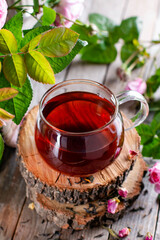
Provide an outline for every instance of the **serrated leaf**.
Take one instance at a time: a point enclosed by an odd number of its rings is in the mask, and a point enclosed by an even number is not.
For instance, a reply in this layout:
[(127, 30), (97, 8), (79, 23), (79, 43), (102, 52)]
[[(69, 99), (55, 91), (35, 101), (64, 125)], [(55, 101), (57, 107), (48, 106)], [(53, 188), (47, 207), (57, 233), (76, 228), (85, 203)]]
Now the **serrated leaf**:
[(25, 82), (27, 75), (26, 68), (23, 57), (22, 56), (17, 54), (14, 54), (10, 56), (6, 56), (4, 59), (3, 66), (3, 71), (6, 78), (9, 82), (18, 87), (22, 87)]
[(0, 52), (4, 54), (15, 53), (16, 53), (17, 49), (17, 42), (13, 34), (11, 34), (13, 33), (5, 29), (1, 29), (0, 32)]
[(8, 21), (7, 22), (4, 26), (3, 28), (4, 28), (12, 32), (16, 39), (17, 40), (18, 48), (19, 49), (22, 38), (22, 29), (23, 21), (22, 12), (20, 12), (15, 15)]
[(27, 71), (30, 77), (39, 82), (51, 84), (54, 84), (55, 82), (54, 72), (53, 71), (49, 63), (45, 57), (39, 52), (35, 51), (32, 51), (28, 53), (24, 56), (26, 67), (27, 67)]
[(13, 115), (1, 108), (0, 109), (0, 119), (5, 120), (9, 120), (14, 118), (14, 115)]
[(56, 18), (56, 11), (54, 9), (44, 6), (43, 5), (43, 9), (42, 24), (43, 26), (47, 26), (53, 24)]
[(20, 51), (25, 53), (31, 50), (34, 50), (39, 43), (42, 36), (43, 35), (39, 35), (34, 38), (21, 49)]
[(128, 18), (122, 21), (119, 29), (119, 33), (118, 33), (120, 38), (124, 39), (125, 42), (129, 42), (133, 40), (134, 39), (138, 39), (139, 37), (140, 32), (142, 27), (142, 21), (137, 17), (132, 17)]
[(49, 62), (55, 74), (60, 72), (69, 65), (75, 56), (79, 53), (81, 49), (87, 45), (87, 42), (83, 41), (82, 41), (78, 39), (78, 40), (75, 46), (69, 54), (63, 57), (51, 58), (46, 57)]
[(113, 62), (115, 59), (117, 55), (117, 51), (114, 45), (108, 45), (92, 44), (94, 45), (89, 45), (82, 49), (81, 54), (82, 54), (81, 57), (82, 60), (95, 63), (103, 63), (107, 64)]
[(1, 165), (1, 160), (3, 155), (4, 149), (4, 143), (1, 133), (0, 135), (0, 163)]
[(105, 16), (102, 15), (97, 13), (93, 13), (89, 15), (89, 19), (90, 23), (92, 23), (96, 25), (100, 30), (105, 31), (110, 31), (115, 27), (115, 23), (110, 19)]
[(3, 101), (8, 100), (14, 97), (18, 94), (18, 91), (16, 89), (10, 88), (1, 88), (0, 91), (0, 102)]
[(13, 98), (9, 100), (4, 102), (0, 102), (0, 107), (4, 109), (15, 116), (13, 120), (16, 124), (19, 124), (28, 109), (29, 106), (32, 99), (32, 90), (30, 82), (28, 78), (26, 79), (25, 83), (22, 88), (19, 88), (14, 86), (6, 80), (2, 72), (0, 75), (0, 88), (9, 87), (11, 87), (17, 90), (18, 90), (19, 93)]
[(24, 37), (21, 43), (21, 48), (23, 47), (33, 39), (42, 33), (52, 29), (54, 28), (51, 26), (40, 26), (42, 27), (38, 27), (31, 30), (29, 29), (30, 30), (25, 30), (23, 31), (24, 35)]
[(79, 34), (78, 34), (70, 29), (63, 27), (59, 27), (61, 28), (55, 28), (49, 31), (43, 35), (40, 41), (39, 47), (39, 51), (44, 55), (50, 57), (61, 57), (66, 55), (72, 50), (76, 43), (78, 39)]

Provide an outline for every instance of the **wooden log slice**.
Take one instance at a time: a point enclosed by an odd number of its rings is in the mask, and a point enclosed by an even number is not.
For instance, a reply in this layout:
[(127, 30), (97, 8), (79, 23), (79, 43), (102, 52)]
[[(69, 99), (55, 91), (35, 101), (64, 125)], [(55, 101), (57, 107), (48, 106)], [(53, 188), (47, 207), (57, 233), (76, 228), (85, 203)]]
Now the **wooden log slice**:
[[(118, 158), (109, 166), (101, 171), (94, 174), (88, 177), (72, 177), (62, 174), (55, 170), (50, 167), (43, 159), (39, 153), (36, 146), (34, 134), (36, 121), (38, 110), (38, 106), (36, 106), (28, 113), (22, 125), (19, 133), (18, 144), (18, 150), (17, 154), (21, 172), (26, 182), (29, 187), (35, 187), (36, 191), (41, 194), (43, 192), (44, 195), (56, 200), (62, 203), (68, 202), (69, 203), (77, 203), (75, 204), (85, 203), (91, 200), (95, 200), (97, 198), (102, 198), (110, 193), (114, 189), (122, 184), (130, 170), (131, 170), (136, 159), (136, 156), (131, 156), (129, 151), (132, 150), (138, 153), (139, 152), (140, 138), (136, 130), (134, 129), (125, 132), (125, 136), (123, 148)], [(130, 125), (130, 120), (123, 115), (125, 128)]]
[[(106, 224), (110, 224), (117, 219), (122, 216), (128, 206), (130, 206), (138, 196), (140, 194), (142, 187), (142, 180), (144, 173), (146, 169), (146, 165), (141, 156), (139, 156), (132, 170), (129, 174), (126, 180), (124, 181), (123, 186), (128, 190), (128, 194), (126, 199), (120, 199), (120, 204), (119, 204), (115, 214), (108, 213), (107, 208), (107, 201), (110, 197), (98, 200), (84, 204), (79, 205), (67, 203), (60, 203), (47, 197), (42, 194), (37, 193), (34, 187), (28, 189), (27, 194), (31, 199), (34, 202), (37, 213), (41, 215), (45, 219), (55, 222), (55, 224), (62, 228), (82, 229), (87, 226), (93, 225)], [(117, 195), (111, 197), (117, 197)]]

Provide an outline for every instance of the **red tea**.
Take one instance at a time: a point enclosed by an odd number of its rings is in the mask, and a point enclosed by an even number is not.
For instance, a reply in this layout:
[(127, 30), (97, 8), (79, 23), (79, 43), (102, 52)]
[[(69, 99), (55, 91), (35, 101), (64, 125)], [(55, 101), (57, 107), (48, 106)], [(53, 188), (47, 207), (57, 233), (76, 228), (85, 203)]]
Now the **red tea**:
[(42, 112), (49, 125), (42, 119), (38, 121), (35, 134), (35, 138), (38, 150), (46, 162), (53, 168), (61, 172), (74, 176), (84, 176), (101, 170), (110, 164), (120, 152), (123, 142), (123, 134), (124, 132), (122, 124), (121, 117), (117, 117), (112, 121), (115, 110), (115, 106), (109, 101), (95, 94), (84, 92), (68, 92), (54, 97), (47, 102)]

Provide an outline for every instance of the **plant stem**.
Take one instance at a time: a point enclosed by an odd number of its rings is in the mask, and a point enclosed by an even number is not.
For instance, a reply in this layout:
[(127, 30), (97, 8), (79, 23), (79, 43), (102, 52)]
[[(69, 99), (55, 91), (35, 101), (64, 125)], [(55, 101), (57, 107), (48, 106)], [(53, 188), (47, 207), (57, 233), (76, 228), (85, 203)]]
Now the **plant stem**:
[(126, 65), (128, 65), (139, 52), (139, 50), (138, 50), (134, 52), (130, 55), (130, 56), (125, 62)]
[(68, 18), (61, 14), (57, 12), (56, 11), (57, 16), (58, 14), (60, 18), (62, 18), (66, 19), (66, 20), (71, 22), (75, 24), (80, 26), (84, 26), (84, 24), (79, 23)]
[(136, 59), (130, 66), (128, 69), (129, 71), (133, 71), (132, 70), (136, 65), (139, 61), (139, 59)]

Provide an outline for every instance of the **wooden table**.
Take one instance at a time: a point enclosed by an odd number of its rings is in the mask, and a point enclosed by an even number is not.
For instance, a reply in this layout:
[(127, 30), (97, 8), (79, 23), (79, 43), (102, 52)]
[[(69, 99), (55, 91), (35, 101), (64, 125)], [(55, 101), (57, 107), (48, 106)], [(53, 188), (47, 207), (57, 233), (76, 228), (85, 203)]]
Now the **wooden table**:
[[(71, 230), (61, 230), (53, 224), (45, 221), (37, 215), (35, 211), (28, 208), (30, 201), (25, 196), (25, 184), (20, 174), (16, 161), (16, 150), (6, 147), (4, 156), (4, 160), (0, 170), (0, 240), (53, 240), (57, 239), (70, 240), (93, 240), (95, 239), (106, 240), (111, 238), (106, 230), (102, 228), (97, 228), (75, 232)], [(86, 0), (84, 12), (81, 19), (86, 22), (88, 13), (94, 12), (98, 12), (109, 17), (118, 23), (124, 18), (136, 15), (140, 16), (143, 22), (143, 30), (141, 36), (141, 40), (150, 40), (153, 38), (158, 38), (160, 22), (160, 4), (159, 0), (90, 0)], [(160, 205), (157, 201), (157, 195), (154, 191), (153, 186), (148, 181), (147, 176), (144, 180), (145, 187), (141, 195), (134, 204), (128, 211), (124, 217), (110, 227), (117, 231), (122, 228), (128, 226), (132, 229), (129, 240), (144, 239), (145, 234), (150, 231), (153, 235), (155, 240), (160, 240)], [(118, 93), (119, 91), (124, 89), (124, 83), (120, 83), (116, 76), (115, 70), (120, 64), (120, 59), (118, 58), (113, 64), (107, 65), (90, 64), (82, 63), (78, 56), (69, 67), (56, 76), (57, 82), (63, 81), (67, 79), (82, 78), (91, 79), (102, 83), (111, 88), (114, 93)], [(47, 90), (48, 86), (41, 87), (41, 90), (35, 92), (32, 106), (37, 104), (42, 95)], [(40, 84), (33, 82), (34, 87), (38, 87)], [(25, 23), (25, 27), (30, 24), (28, 19)], [(145, 73), (145, 78), (147, 75), (147, 70)]]

